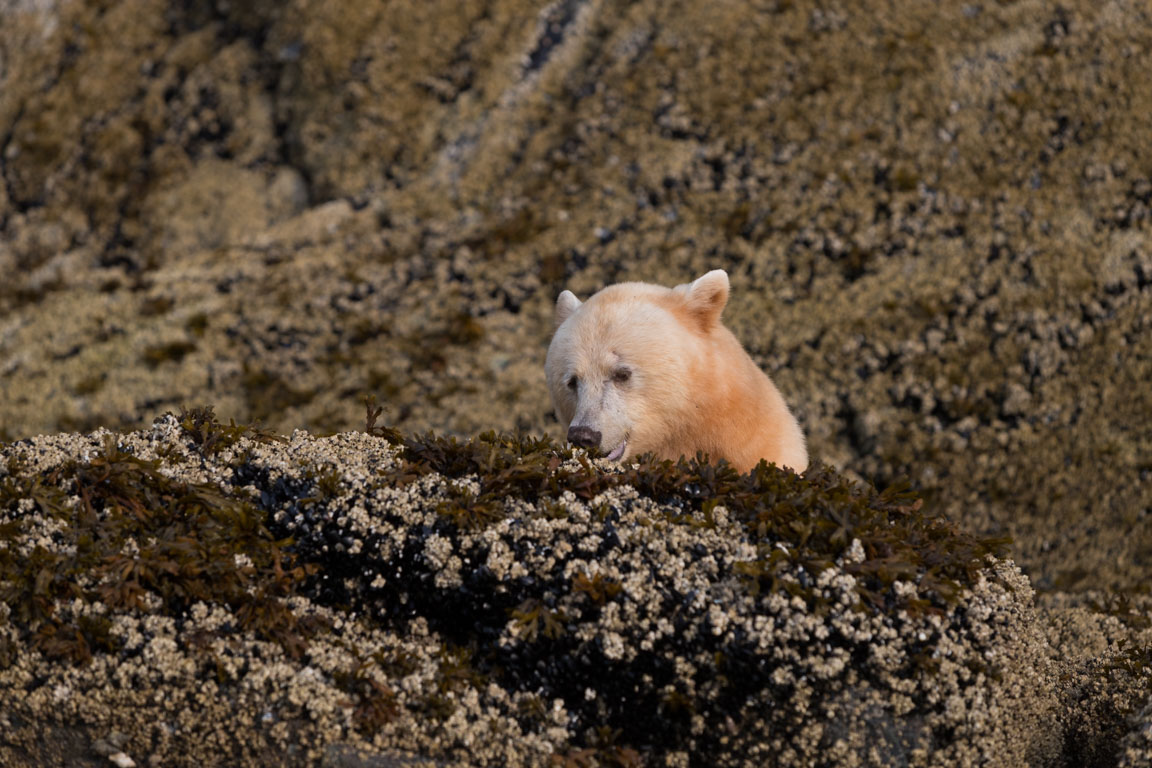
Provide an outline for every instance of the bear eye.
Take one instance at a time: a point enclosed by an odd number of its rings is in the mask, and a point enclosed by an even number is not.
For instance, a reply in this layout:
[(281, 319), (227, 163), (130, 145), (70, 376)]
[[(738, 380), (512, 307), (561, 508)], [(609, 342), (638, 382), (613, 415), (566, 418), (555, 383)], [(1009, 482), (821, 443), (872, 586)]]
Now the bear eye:
[(614, 371), (612, 378), (617, 383), (625, 383), (629, 381), (631, 376), (631, 371), (626, 368), (621, 368)]
[(578, 383), (578, 376), (572, 376), (568, 379), (567, 384), (568, 388), (574, 391), (577, 389)]

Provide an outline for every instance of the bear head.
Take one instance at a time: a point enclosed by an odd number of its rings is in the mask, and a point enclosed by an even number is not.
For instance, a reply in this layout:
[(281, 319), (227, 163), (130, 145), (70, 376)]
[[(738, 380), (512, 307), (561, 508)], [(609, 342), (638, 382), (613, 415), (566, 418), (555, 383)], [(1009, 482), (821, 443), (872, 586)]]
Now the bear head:
[(720, 316), (730, 294), (728, 276), (723, 270), (713, 270), (691, 283), (670, 288), (643, 283), (624, 283), (608, 286), (583, 302), (567, 289), (560, 294), (555, 307), (555, 332), (545, 360), (547, 383), (558, 418), (568, 426), (568, 441), (613, 460), (621, 460), (647, 452), (666, 453), (666, 447), (685, 443), (684, 431), (693, 423), (694, 383), (701, 380), (700, 370), (713, 332), (720, 327)]

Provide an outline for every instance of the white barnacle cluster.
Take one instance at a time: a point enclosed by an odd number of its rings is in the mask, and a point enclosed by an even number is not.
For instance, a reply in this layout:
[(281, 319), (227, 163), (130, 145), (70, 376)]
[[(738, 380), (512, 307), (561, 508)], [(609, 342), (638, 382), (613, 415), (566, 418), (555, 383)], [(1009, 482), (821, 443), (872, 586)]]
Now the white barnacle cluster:
[(568, 515), (569, 519), (576, 523), (588, 523), (590, 515), (588, 505), (583, 502), (570, 490), (565, 490), (558, 496), (558, 501), (565, 509)]
[(440, 588), (448, 588), (460, 586), (461, 581), (461, 568), (463, 564), (460, 557), (453, 553), (453, 544), (451, 540), (445, 537), (434, 534), (425, 539), (423, 555), (424, 559), (435, 573), (435, 585)]
[(57, 517), (33, 514), (37, 508), (37, 502), (30, 498), (24, 498), (16, 501), (16, 508), (13, 513), (0, 512), (0, 522), (10, 522), (19, 519), (27, 521), (23, 530), (23, 535), (16, 539), (5, 537), (0, 540), (0, 550), (10, 549), (16, 558), (28, 558), (38, 549), (45, 550), (54, 549), (60, 533), (69, 525), (66, 520)]
[(517, 562), (511, 549), (502, 539), (493, 535), (488, 543), (487, 554), (484, 561), (484, 565), (494, 576), (499, 581), (503, 581), (509, 578), (515, 578), (524, 574), (524, 568)]

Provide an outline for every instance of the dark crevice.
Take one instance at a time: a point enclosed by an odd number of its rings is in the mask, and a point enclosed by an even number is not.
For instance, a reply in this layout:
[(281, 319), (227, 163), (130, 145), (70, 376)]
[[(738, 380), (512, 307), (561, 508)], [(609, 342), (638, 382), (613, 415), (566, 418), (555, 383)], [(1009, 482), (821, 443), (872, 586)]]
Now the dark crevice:
[(563, 43), (569, 29), (575, 20), (581, 8), (588, 0), (558, 0), (543, 11), (539, 30), (534, 46), (528, 54), (524, 74), (526, 76), (541, 69), (548, 61), (557, 47)]
[[(7, 165), (7, 154), (13, 138), (16, 126), (24, 113), (24, 107), (22, 104), (7, 130), (0, 139), (0, 181), (4, 187), (9, 206), (14, 210), (18, 210), (18, 205), (11, 180), (9, 179)], [(8, 223), (8, 207), (0, 208), (0, 231), (4, 230)]]

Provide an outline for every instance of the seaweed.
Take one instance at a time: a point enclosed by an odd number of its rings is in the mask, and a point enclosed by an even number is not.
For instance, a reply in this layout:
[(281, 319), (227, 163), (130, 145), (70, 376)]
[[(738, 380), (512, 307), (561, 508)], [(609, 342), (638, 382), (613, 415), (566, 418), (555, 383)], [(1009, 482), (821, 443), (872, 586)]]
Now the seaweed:
[(503, 503), (489, 494), (482, 494), (478, 496), (468, 489), (463, 489), (456, 486), (449, 486), (449, 499), (438, 503), (435, 509), (439, 515), (450, 520), (457, 529), (466, 530), (478, 530), (505, 517)]
[(352, 722), (357, 731), (365, 735), (370, 736), (399, 715), (399, 705), (395, 691), (368, 673), (375, 664), (372, 660), (361, 661), (351, 672), (339, 673), (334, 676), (337, 686), (352, 697), (346, 704), (352, 711)]
[(364, 433), (383, 438), (392, 444), (397, 445), (403, 444), (404, 438), (399, 431), (391, 427), (377, 426), (377, 420), (384, 412), (384, 406), (377, 406), (375, 395), (367, 395), (363, 400), (366, 410)]
[(42, 623), (35, 632), (34, 643), (48, 658), (69, 659), (82, 665), (90, 662), (94, 652), (116, 653), (123, 644), (111, 635), (112, 621), (104, 616), (81, 615), (74, 621), (53, 622), (49, 621)]
[(213, 405), (195, 407), (189, 410), (182, 406), (178, 419), (181, 429), (192, 441), (202, 456), (209, 457), (238, 443), (245, 436), (260, 442), (283, 441), (283, 438), (261, 427), (258, 422), (248, 425), (238, 425), (231, 418), (227, 426), (220, 423), (215, 415)]
[(556, 610), (549, 607), (542, 601), (536, 598), (529, 598), (511, 611), (511, 615), (518, 627), (521, 637), (528, 642), (533, 642), (541, 636), (552, 640), (556, 640), (566, 633), (565, 624), (567, 618), (563, 611)]
[[(142, 611), (156, 601), (165, 615), (183, 616), (195, 601), (223, 604), (235, 612), (239, 628), (280, 645), (291, 658), (300, 658), (306, 640), (324, 627), (317, 618), (298, 619), (285, 602), (318, 570), (317, 564), (299, 562), (290, 550), (292, 540), (274, 538), (265, 525), (266, 513), (244, 498), (229, 495), (212, 486), (176, 481), (162, 473), (159, 460), (147, 461), (119, 449), (115, 435), (108, 435), (100, 452), (87, 462), (69, 462), (42, 476), (5, 478), (0, 490), (0, 509), (8, 512), (5, 530), (8, 545), (0, 549), (0, 595), (11, 608), (10, 621), (44, 654), (86, 664), (96, 650), (113, 651), (115, 646), (102, 619), (88, 615), (70, 616), (58, 610), (63, 601), (79, 598), (88, 603), (100, 601), (110, 610)], [(25, 557), (15, 549), (27, 531), (24, 517), (13, 515), (21, 499), (30, 499), (42, 512), (66, 523), (58, 535), (65, 538), (50, 551), (37, 543)]]
[[(469, 441), (432, 433), (407, 437), (374, 424), (382, 410), (369, 404), (367, 431), (379, 434), (401, 447), (402, 466), (393, 472), (435, 472), (450, 478), (476, 477), (479, 493), (453, 489), (451, 499), (438, 505), (438, 512), (459, 529), (476, 530), (503, 518), (506, 498), (519, 498), (530, 502), (559, 498), (566, 490), (587, 501), (612, 488), (631, 486), (670, 509), (665, 516), (672, 522), (707, 527), (716, 507), (723, 506), (740, 521), (759, 553), (757, 558), (739, 566), (753, 592), (779, 587), (778, 574), (796, 564), (815, 575), (841, 558), (854, 539), (860, 542), (865, 558), (844, 565), (846, 571), (857, 577), (861, 596), (878, 609), (886, 610), (895, 604), (887, 590), (896, 580), (916, 580), (929, 602), (908, 602), (903, 606), (915, 612), (952, 605), (964, 586), (972, 585), (989, 557), (1006, 557), (1011, 540), (1005, 537), (979, 537), (966, 534), (947, 518), (930, 512), (904, 482), (879, 490), (850, 480), (828, 465), (815, 464), (802, 475), (763, 462), (743, 475), (724, 460), (712, 461), (704, 454), (672, 461), (645, 456), (614, 471), (601, 471), (583, 455), (546, 437), (486, 432)], [(564, 463), (575, 457), (577, 468)]]
[(572, 591), (585, 594), (595, 605), (602, 606), (608, 601), (619, 595), (623, 588), (616, 580), (598, 573), (590, 579), (584, 571), (576, 574), (572, 582)]

